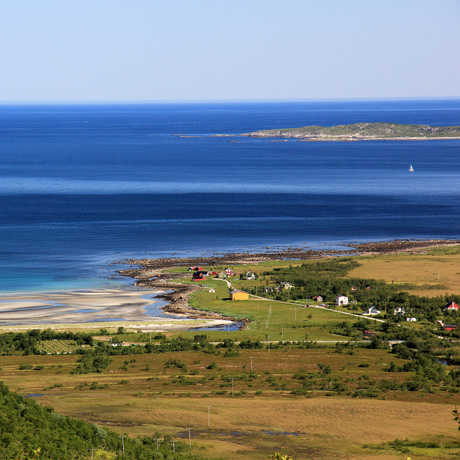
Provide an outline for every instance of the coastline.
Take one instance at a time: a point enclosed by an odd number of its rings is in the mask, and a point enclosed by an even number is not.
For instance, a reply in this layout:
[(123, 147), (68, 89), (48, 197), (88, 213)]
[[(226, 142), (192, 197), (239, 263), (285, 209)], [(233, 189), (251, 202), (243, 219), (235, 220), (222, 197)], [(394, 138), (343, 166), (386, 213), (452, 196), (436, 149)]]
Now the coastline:
[(419, 141), (442, 140), (460, 140), (459, 136), (453, 137), (383, 137), (361, 136), (311, 136), (289, 135), (279, 135), (275, 136), (261, 135), (247, 135), (243, 134), (239, 136), (261, 139), (267, 139), (271, 140), (276, 139), (280, 139), (285, 140), (292, 139), (305, 142), (328, 142), (332, 141), (339, 142), (372, 141)]
[(140, 268), (132, 268), (119, 271), (120, 275), (134, 278), (136, 286), (144, 288), (172, 290), (172, 293), (164, 294), (157, 296), (168, 301), (168, 304), (161, 309), (166, 313), (190, 317), (233, 320), (218, 313), (200, 311), (192, 308), (188, 301), (189, 296), (201, 286), (194, 285), (184, 285), (173, 281), (179, 278), (183, 278), (183, 274), (167, 273), (166, 270), (176, 267), (203, 266), (218, 266), (245, 264), (257, 264), (261, 262), (280, 260), (310, 260), (333, 257), (360, 255), (366, 256), (384, 254), (409, 253), (426, 250), (432, 248), (460, 245), (460, 240), (451, 240), (433, 239), (431, 240), (401, 240), (348, 244), (349, 249), (337, 250), (316, 250), (297, 248), (291, 248), (270, 252), (268, 248), (266, 252), (258, 253), (229, 253), (219, 256), (182, 258), (152, 259), (130, 259), (123, 262), (132, 265), (136, 265)]
[[(135, 288), (112, 288), (85, 290), (46, 292), (7, 293), (0, 295), (0, 330), (5, 332), (38, 328), (67, 329), (71, 328), (92, 329), (125, 327), (136, 331), (151, 332), (183, 331), (204, 328), (235, 325), (235, 319), (218, 313), (198, 310), (191, 307), (189, 303), (189, 296), (202, 287), (195, 285), (185, 285), (177, 282), (177, 278), (183, 278), (183, 274), (169, 273), (165, 271), (174, 267), (199, 265), (207, 266), (249, 264), (254, 264), (278, 260), (309, 260), (344, 256), (413, 253), (433, 248), (460, 245), (460, 240), (436, 240), (400, 240), (381, 242), (348, 244), (349, 249), (337, 250), (313, 250), (305, 248), (294, 248), (256, 253), (229, 253), (217, 256), (181, 258), (143, 259), (132, 259), (123, 261), (124, 264), (135, 265), (139, 268), (131, 268), (118, 271), (119, 275), (133, 279)], [(158, 316), (148, 316), (145, 308), (157, 302)]]

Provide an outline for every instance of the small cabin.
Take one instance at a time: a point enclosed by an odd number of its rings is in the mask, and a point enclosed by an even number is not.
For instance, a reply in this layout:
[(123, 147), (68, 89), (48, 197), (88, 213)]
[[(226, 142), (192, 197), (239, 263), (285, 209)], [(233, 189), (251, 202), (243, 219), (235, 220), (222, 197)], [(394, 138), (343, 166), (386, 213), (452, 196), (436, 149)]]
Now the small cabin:
[(445, 324), (443, 327), (444, 330), (447, 331), (452, 331), (457, 329), (457, 325), (455, 324)]

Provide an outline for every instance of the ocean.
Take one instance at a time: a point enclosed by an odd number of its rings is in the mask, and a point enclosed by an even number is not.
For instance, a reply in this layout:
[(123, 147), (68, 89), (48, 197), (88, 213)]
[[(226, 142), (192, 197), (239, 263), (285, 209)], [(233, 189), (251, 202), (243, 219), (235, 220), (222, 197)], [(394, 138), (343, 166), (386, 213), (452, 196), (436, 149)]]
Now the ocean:
[[(237, 134), (263, 129), (317, 125), (328, 126), (361, 122), (387, 122), (436, 125), (460, 125), (460, 100), (404, 100), (396, 101), (357, 101), (71, 105), (0, 105), (0, 291), (9, 292), (79, 289), (131, 284), (131, 280), (112, 279), (121, 260), (130, 258), (183, 256), (284, 247), (337, 248), (352, 242), (401, 239), (460, 238), (460, 140), (327, 142), (274, 141), (266, 139), (240, 138)], [(416, 171), (408, 172), (411, 163)]]

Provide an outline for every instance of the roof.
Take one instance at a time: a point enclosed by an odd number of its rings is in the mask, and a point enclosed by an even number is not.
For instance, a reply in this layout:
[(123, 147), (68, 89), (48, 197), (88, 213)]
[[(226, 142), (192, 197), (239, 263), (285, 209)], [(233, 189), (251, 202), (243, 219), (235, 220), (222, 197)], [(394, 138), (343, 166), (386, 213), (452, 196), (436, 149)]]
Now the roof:
[(233, 290), (229, 292), (232, 294), (239, 293), (246, 293), (245, 291), (239, 290)]
[(455, 303), (455, 302), (452, 301), (450, 302), (443, 308), (448, 309), (460, 309), (460, 306)]

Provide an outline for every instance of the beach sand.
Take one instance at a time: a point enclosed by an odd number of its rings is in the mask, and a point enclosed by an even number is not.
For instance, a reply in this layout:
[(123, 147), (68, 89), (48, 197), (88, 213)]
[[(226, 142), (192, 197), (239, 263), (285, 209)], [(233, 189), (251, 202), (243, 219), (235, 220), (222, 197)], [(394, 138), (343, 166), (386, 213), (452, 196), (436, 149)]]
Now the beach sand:
[(32, 327), (44, 328), (44, 327), (80, 325), (86, 328), (117, 327), (122, 326), (129, 329), (139, 330), (148, 332), (182, 330), (230, 324), (232, 321), (204, 319), (196, 320), (146, 316), (145, 307), (157, 301), (151, 298), (165, 292), (161, 290), (97, 289), (85, 291), (41, 292), (30, 293), (0, 294), (0, 328), (4, 330), (20, 330)]

